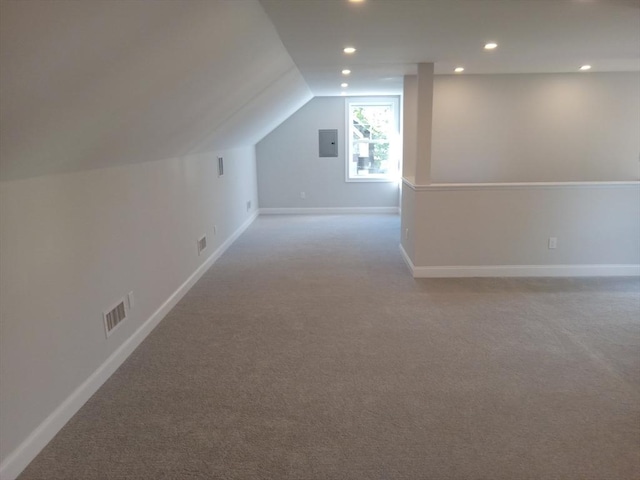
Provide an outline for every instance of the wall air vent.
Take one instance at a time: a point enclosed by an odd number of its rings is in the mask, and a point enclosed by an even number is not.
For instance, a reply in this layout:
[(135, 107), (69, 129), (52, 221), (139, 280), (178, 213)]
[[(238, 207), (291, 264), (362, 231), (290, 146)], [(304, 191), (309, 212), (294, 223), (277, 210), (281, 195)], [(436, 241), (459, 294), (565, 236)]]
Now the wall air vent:
[(217, 158), (218, 162), (218, 177), (220, 177), (224, 175), (224, 162), (223, 157), (219, 157)]
[(104, 319), (105, 331), (107, 338), (111, 335), (117, 326), (125, 320), (127, 316), (126, 313), (125, 302), (123, 298), (113, 309), (109, 311), (104, 313)]
[(206, 235), (205, 235), (197, 241), (198, 256), (199, 255), (206, 249), (207, 245), (207, 240)]

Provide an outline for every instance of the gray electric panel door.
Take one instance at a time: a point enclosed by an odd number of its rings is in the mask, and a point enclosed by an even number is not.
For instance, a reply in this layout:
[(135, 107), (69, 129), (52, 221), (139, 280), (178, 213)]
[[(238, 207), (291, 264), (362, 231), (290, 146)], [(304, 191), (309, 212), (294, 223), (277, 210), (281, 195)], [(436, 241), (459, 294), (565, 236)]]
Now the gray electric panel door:
[(337, 129), (329, 129), (325, 130), (319, 130), (319, 157), (338, 157), (338, 152), (337, 137), (338, 133)]

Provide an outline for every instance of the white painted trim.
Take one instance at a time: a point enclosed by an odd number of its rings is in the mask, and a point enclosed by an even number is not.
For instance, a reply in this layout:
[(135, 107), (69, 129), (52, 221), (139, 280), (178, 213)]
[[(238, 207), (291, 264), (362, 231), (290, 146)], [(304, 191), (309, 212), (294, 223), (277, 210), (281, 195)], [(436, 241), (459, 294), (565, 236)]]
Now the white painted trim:
[(589, 182), (533, 182), (499, 183), (437, 183), (426, 185), (415, 185), (411, 179), (403, 178), (403, 184), (415, 191), (419, 192), (426, 191), (442, 191), (465, 190), (497, 190), (554, 189), (569, 188), (573, 189), (598, 188), (640, 187), (640, 181), (611, 181)]
[[(600, 277), (623, 276), (640, 276), (640, 265), (613, 265), (607, 264), (585, 265), (500, 265), (478, 266), (416, 266), (408, 263), (413, 274), (414, 278), (455, 278), (478, 277)], [(405, 261), (411, 262), (406, 257)]]
[(400, 243), (400, 250), (403, 258), (414, 278), (459, 278), (482, 277), (592, 277), (631, 276), (640, 276), (640, 264), (618, 265), (605, 264), (587, 265), (502, 265), (480, 266), (436, 266), (416, 267), (402, 245)]
[(189, 290), (251, 224), (259, 214), (255, 212), (222, 244), (203, 263), (132, 335), (59, 406), (0, 464), (0, 480), (14, 480), (72, 417), (118, 368)]
[(305, 215), (328, 214), (373, 214), (390, 213), (395, 214), (399, 213), (399, 207), (328, 207), (324, 208), (260, 208), (260, 215), (284, 214)]
[(402, 244), (399, 245), (399, 246), (403, 259), (408, 267), (412, 275), (415, 279), (415, 267), (411, 259), (405, 250)]

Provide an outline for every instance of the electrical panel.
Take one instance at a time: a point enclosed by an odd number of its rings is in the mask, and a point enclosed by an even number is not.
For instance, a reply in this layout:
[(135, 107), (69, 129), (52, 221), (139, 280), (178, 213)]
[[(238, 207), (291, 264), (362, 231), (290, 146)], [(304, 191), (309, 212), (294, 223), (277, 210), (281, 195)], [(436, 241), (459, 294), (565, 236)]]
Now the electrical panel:
[(325, 129), (323, 130), (319, 130), (319, 157), (338, 157), (338, 133), (337, 129)]

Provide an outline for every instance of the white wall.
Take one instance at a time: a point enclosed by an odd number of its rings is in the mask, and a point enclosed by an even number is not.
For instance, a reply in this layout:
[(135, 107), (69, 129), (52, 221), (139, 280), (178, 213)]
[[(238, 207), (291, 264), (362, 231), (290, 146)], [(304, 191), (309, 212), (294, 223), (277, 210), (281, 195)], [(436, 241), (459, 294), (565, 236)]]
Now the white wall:
[[(640, 271), (640, 203), (640, 185), (626, 184), (546, 185), (523, 185), (519, 186), (499, 185), (442, 186), (426, 187), (415, 191), (405, 186), (405, 198), (413, 204), (407, 214), (414, 212), (414, 237), (405, 250), (417, 267), (465, 267), (452, 270), (452, 274), (475, 276), (483, 272), (466, 267), (489, 266), (488, 273), (494, 275), (510, 275), (513, 271), (512, 266), (561, 266), (545, 270), (547, 275), (564, 274), (571, 275), (582, 274), (580, 270), (566, 266), (589, 266), (583, 271), (592, 275), (608, 274), (613, 271), (629, 274)], [(515, 273), (534, 276), (538, 269), (524, 268)], [(557, 237), (557, 249), (548, 249), (548, 237)], [(432, 273), (447, 274), (446, 270), (431, 269)], [(633, 268), (610, 268), (623, 265), (637, 266)]]
[[(345, 181), (345, 97), (316, 97), (299, 110), (257, 144), (256, 148), (259, 196), (261, 208), (312, 208), (335, 207), (398, 207), (398, 185), (394, 183), (358, 183)], [(338, 157), (320, 158), (318, 150), (318, 129), (338, 129)], [(301, 198), (301, 192), (305, 192), (306, 198)]]
[(640, 173), (640, 73), (591, 73), (512, 75), (451, 75), (435, 77), (432, 149), (432, 181), (436, 183), (459, 182), (522, 182), (639, 180)]
[[(1, 321), (0, 348), (0, 458), (3, 462), (40, 424), (161, 306), (204, 261), (213, 252), (254, 214), (258, 206), (254, 147), (246, 147), (217, 153), (225, 157), (225, 175), (218, 178), (216, 153), (72, 173), (0, 182), (0, 315)], [(101, 314), (130, 291), (135, 293), (135, 305), (130, 318), (106, 340)], [(197, 256), (196, 240), (205, 234), (209, 237), (206, 255)], [(252, 201), (252, 212), (247, 212), (246, 201)]]
[[(578, 73), (565, 74), (437, 76), (435, 80), (431, 171), (432, 185), (416, 185), (410, 178), (403, 187), (402, 244), (417, 276), (537, 275), (640, 274), (640, 161), (640, 73)], [(558, 248), (548, 249), (548, 237), (558, 237)]]

